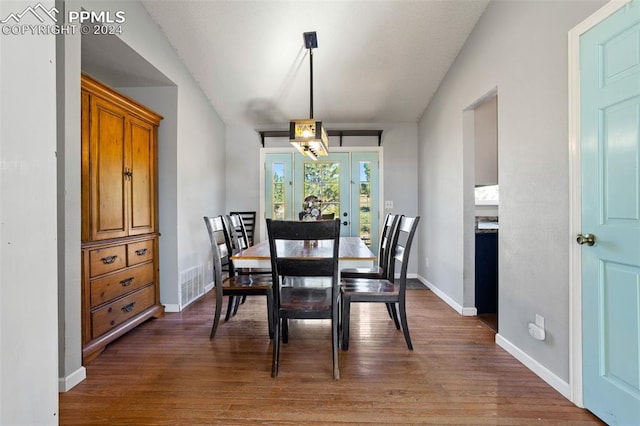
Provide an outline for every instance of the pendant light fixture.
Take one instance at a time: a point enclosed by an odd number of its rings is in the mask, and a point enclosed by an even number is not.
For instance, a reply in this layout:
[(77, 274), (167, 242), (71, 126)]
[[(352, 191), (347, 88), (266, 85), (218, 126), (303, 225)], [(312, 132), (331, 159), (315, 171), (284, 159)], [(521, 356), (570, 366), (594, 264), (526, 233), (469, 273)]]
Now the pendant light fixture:
[(308, 119), (298, 119), (290, 121), (289, 137), (291, 144), (297, 148), (300, 153), (309, 157), (314, 160), (319, 156), (324, 156), (328, 155), (328, 149), (329, 141), (327, 133), (323, 126), (321, 121), (316, 121), (313, 117), (313, 49), (317, 47), (317, 37), (316, 32), (305, 32), (303, 35), (305, 46), (309, 51), (310, 73), (310, 115)]

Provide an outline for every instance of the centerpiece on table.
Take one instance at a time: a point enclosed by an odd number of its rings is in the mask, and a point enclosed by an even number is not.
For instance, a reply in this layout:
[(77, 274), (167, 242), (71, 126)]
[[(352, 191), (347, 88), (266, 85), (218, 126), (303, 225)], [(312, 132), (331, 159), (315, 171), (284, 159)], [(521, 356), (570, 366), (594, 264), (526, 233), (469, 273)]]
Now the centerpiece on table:
[[(322, 201), (313, 195), (309, 195), (304, 199), (302, 211), (299, 212), (299, 220), (304, 221), (313, 221), (321, 219), (321, 207)], [(312, 247), (317, 246), (318, 243), (317, 240), (305, 240), (304, 245), (308, 247)]]
[(321, 220), (321, 207), (322, 201), (313, 195), (309, 195), (304, 199), (302, 211), (299, 212), (299, 220), (306, 221)]

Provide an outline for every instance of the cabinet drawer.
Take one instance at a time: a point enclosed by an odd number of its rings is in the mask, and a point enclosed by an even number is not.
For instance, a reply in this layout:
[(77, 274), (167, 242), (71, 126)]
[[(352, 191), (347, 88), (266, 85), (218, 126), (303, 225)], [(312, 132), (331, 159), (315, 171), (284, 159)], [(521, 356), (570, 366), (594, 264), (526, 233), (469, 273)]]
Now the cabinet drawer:
[(127, 257), (129, 266), (145, 262), (153, 259), (153, 248), (154, 240), (141, 241), (143, 242), (127, 244)]
[(92, 338), (96, 338), (114, 327), (135, 316), (154, 304), (155, 297), (153, 284), (144, 288), (134, 293), (113, 302), (91, 313), (92, 333)]
[(126, 265), (126, 249), (125, 245), (120, 245), (92, 250), (90, 250), (90, 276), (93, 277), (109, 272), (124, 268)]
[(154, 273), (153, 262), (145, 264), (123, 270), (114, 274), (91, 281), (90, 288), (90, 303), (92, 308), (140, 288), (154, 281)]

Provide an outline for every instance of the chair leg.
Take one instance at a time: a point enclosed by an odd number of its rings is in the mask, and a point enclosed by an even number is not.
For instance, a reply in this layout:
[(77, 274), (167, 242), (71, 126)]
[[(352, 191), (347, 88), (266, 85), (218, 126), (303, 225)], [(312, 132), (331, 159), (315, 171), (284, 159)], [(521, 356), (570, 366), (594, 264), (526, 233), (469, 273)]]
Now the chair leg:
[(274, 303), (272, 291), (268, 291), (266, 295), (267, 299), (267, 306), (268, 326), (269, 336), (272, 340), (274, 337)]
[(286, 318), (282, 318), (282, 342), (286, 344), (287, 342), (288, 344), (288, 318), (284, 317)]
[(342, 350), (348, 350), (349, 342), (350, 315), (350, 299), (343, 294), (342, 301)]
[(399, 304), (399, 308), (400, 320), (402, 324), (402, 328), (407, 346), (409, 350), (413, 350), (413, 348), (409, 333), (406, 312), (406, 305), (402, 300)]
[(210, 335), (210, 339), (214, 338), (215, 335), (219, 324), (221, 314), (222, 306), (222, 301), (223, 297), (221, 295), (218, 297), (216, 297), (216, 305), (214, 315), (214, 319)]
[(272, 366), (272, 370), (271, 375), (273, 378), (277, 377), (278, 372), (280, 341), (280, 322), (281, 322), (280, 318), (277, 318), (276, 323), (274, 329), (274, 336), (272, 344), (273, 344)]
[(387, 311), (389, 315), (390, 318), (393, 319), (393, 315), (391, 309), (391, 304), (389, 303), (384, 304), (386, 305)]
[(238, 297), (234, 297), (233, 312), (233, 316), (235, 316), (242, 301), (242, 298), (247, 296), (240, 297), (242, 296), (236, 296)]
[(392, 318), (395, 324), (396, 328), (396, 329), (400, 330), (401, 329), (400, 324), (398, 320), (398, 316), (395, 303), (387, 303), (387, 309), (391, 318)]
[(333, 377), (336, 381), (340, 379), (339, 364), (339, 356), (338, 352), (339, 344), (339, 313), (338, 308), (336, 305), (333, 310), (332, 321), (332, 347), (333, 369)]
[(235, 296), (228, 296), (228, 300), (227, 309), (225, 317), (225, 322), (227, 322), (231, 316), (235, 302)]

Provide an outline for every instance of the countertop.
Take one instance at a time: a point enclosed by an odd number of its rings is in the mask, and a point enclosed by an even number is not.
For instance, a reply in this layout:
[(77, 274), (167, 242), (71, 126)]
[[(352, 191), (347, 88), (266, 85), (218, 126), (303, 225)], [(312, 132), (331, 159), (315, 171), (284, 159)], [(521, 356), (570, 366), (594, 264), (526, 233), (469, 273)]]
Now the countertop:
[(499, 229), (499, 224), (498, 217), (492, 216), (476, 216), (475, 221), (475, 233), (497, 233)]

